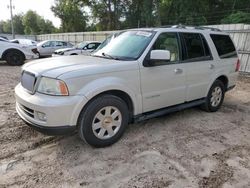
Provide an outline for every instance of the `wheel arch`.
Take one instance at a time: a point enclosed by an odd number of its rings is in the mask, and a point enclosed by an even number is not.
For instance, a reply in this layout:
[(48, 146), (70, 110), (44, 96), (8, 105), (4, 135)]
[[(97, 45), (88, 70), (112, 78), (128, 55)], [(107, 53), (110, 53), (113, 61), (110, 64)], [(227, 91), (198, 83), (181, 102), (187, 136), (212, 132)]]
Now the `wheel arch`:
[(6, 57), (8, 53), (13, 51), (17, 51), (23, 55), (24, 59), (26, 59), (25, 55), (21, 50), (14, 48), (8, 48), (10, 49), (6, 49), (3, 53), (2, 58), (4, 60), (6, 60)]
[[(132, 98), (131, 97), (127, 92), (117, 89), (113, 89), (111, 90), (102, 91), (102, 92), (95, 95), (91, 98), (88, 101), (83, 107), (78, 117), (79, 120), (79, 118), (81, 113), (86, 109), (89, 104), (97, 98), (103, 95), (112, 95), (120, 98), (121, 99), (127, 104), (129, 112), (129, 115), (130, 123), (133, 119), (135, 109), (135, 105)], [(78, 120), (77, 121), (78, 123)]]
[(206, 95), (207, 95), (209, 91), (211, 87), (216, 80), (219, 80), (223, 82), (221, 83), (223, 83), (225, 87), (225, 92), (227, 90), (228, 86), (228, 84), (229, 80), (227, 76), (223, 74), (219, 75), (217, 75), (215, 79), (213, 79), (209, 85), (209, 86), (206, 93), (207, 93)]
[(216, 80), (218, 80), (222, 81), (223, 85), (224, 83), (225, 89), (226, 91), (228, 87), (228, 81), (229, 81), (227, 77), (228, 76), (222, 75), (216, 78)]

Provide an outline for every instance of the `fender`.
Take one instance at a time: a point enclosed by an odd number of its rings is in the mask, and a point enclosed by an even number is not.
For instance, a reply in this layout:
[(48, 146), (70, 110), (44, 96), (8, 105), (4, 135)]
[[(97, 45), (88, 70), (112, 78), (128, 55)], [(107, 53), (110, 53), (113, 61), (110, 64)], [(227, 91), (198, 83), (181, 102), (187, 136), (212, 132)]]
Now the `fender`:
[[(142, 99), (141, 95), (136, 95), (136, 93), (141, 94), (140, 87), (135, 88), (127, 87), (131, 85), (123, 79), (115, 77), (106, 77), (104, 78), (100, 78), (92, 81), (86, 84), (78, 93), (78, 95), (83, 95), (89, 100), (102, 93), (105, 92), (112, 90), (117, 90), (122, 91), (128, 94), (132, 101), (134, 109), (134, 115), (136, 115), (142, 113)], [(136, 86), (136, 84), (132, 85), (135, 86)]]
[(226, 75), (228, 75), (228, 73), (226, 74), (225, 71), (222, 71), (220, 70), (216, 72), (212, 78), (211, 80), (210, 78), (208, 89), (207, 87), (206, 96), (207, 96), (210, 89), (215, 80), (221, 76), (226, 76), (224, 77), (228, 78)]

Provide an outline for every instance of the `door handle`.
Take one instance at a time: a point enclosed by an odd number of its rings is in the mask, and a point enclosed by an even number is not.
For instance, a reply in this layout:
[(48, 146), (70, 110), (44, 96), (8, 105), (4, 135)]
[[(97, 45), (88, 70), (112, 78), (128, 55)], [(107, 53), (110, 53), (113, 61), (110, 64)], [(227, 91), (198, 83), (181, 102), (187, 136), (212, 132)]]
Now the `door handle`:
[(209, 68), (212, 69), (214, 69), (215, 66), (212, 64), (210, 64)]
[(175, 74), (180, 74), (184, 71), (182, 69), (178, 68), (177, 68), (174, 70)]

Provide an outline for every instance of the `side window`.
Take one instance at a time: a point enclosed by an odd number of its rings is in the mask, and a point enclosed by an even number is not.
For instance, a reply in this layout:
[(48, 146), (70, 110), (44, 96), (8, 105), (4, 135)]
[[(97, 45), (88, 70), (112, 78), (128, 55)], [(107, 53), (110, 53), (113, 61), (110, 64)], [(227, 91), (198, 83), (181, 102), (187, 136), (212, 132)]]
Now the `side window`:
[(186, 48), (186, 53), (184, 59), (189, 59), (200, 58), (205, 57), (205, 53), (204, 50), (202, 40), (199, 33), (182, 33), (183, 38)]
[(63, 42), (59, 41), (55, 41), (55, 45), (56, 47), (60, 47), (63, 46)]
[(218, 54), (220, 57), (221, 58), (226, 58), (237, 57), (237, 53), (233, 43), (231, 39), (228, 35), (222, 35), (212, 34), (210, 35), (214, 43), (217, 50)]
[(49, 41), (45, 43), (44, 42), (43, 47), (51, 47), (52, 46), (51, 43), (53, 43)]
[(159, 35), (152, 48), (154, 50), (166, 50), (170, 51), (170, 62), (175, 62), (179, 61), (179, 49), (177, 33), (163, 33)]
[(96, 47), (95, 43), (91, 43), (87, 45), (87, 49), (95, 49), (95, 45)]
[(63, 46), (68, 46), (66, 42), (62, 42), (63, 44)]

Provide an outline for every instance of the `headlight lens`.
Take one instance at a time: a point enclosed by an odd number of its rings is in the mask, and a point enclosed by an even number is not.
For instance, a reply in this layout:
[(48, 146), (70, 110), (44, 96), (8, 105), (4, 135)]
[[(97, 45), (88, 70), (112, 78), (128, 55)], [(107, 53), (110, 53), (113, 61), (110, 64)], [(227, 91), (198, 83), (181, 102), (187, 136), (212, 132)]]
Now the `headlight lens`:
[(67, 86), (62, 80), (54, 79), (52, 78), (42, 77), (39, 84), (37, 91), (44, 94), (60, 96), (68, 96), (69, 94)]

